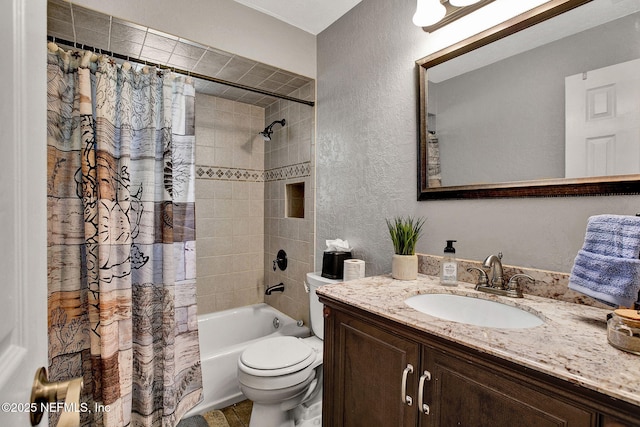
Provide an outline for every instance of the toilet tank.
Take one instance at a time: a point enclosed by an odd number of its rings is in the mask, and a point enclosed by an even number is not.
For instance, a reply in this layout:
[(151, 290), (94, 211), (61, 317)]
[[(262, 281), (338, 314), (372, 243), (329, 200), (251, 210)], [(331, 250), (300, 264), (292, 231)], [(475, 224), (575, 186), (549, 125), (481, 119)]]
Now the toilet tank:
[(316, 289), (321, 286), (328, 284), (341, 282), (342, 280), (329, 279), (321, 276), (321, 272), (313, 272), (311, 273), (307, 273), (306, 278), (306, 282), (309, 287), (310, 311), (310, 321), (313, 332), (319, 339), (324, 339), (324, 329), (323, 306), (316, 294)]

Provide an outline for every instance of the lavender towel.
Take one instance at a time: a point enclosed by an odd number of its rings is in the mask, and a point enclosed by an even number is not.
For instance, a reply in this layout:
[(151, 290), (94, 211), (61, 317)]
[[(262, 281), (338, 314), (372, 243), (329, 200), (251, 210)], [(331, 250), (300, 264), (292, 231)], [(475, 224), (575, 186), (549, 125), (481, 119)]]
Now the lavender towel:
[(640, 217), (615, 215), (597, 215), (589, 218), (584, 243), (575, 260), (569, 280), (569, 288), (597, 299), (609, 305), (631, 307), (638, 298), (640, 287)]

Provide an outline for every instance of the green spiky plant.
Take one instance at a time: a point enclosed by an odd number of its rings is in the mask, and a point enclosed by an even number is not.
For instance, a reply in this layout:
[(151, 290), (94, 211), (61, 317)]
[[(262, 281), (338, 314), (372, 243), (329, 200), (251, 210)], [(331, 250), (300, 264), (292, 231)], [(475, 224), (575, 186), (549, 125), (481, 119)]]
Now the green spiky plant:
[(421, 235), (423, 226), (425, 221), (425, 218), (414, 219), (413, 217), (396, 217), (392, 220), (386, 219), (391, 238), (394, 246), (395, 254), (400, 255), (415, 255), (415, 250), (416, 244)]

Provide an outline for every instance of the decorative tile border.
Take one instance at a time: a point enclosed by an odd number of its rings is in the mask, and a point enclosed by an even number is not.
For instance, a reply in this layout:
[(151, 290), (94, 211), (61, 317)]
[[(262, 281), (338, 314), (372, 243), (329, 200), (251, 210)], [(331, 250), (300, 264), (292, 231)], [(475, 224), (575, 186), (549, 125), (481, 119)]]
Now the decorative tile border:
[(272, 169), (265, 171), (265, 182), (273, 181), (310, 176), (311, 172), (311, 167), (310, 162), (301, 163)]
[(304, 162), (298, 164), (290, 165), (278, 168), (270, 169), (266, 171), (250, 169), (197, 165), (196, 168), (196, 178), (201, 179), (224, 180), (222, 181), (266, 182), (310, 176), (311, 172), (311, 167), (310, 162)]
[(265, 174), (264, 171), (259, 170), (236, 168), (196, 165), (196, 178), (217, 180), (232, 181), (263, 182)]

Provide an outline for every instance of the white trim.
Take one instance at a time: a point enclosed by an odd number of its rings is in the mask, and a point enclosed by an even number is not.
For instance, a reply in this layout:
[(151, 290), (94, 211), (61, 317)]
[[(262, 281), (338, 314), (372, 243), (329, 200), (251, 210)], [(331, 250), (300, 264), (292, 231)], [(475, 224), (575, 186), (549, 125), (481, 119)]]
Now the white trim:
[[(0, 3), (0, 36), (5, 41), (7, 62), (0, 69), (5, 94), (0, 101), (0, 126), (2, 130), (0, 176), (0, 269), (2, 276), (0, 283), (0, 315), (1, 321), (10, 323), (0, 347), (0, 401), (23, 404), (29, 401), (35, 368), (47, 365), (47, 259), (46, 238), (47, 234), (46, 181), (46, 0), (11, 0)], [(25, 413), (0, 412), (0, 425), (24, 425)]]

